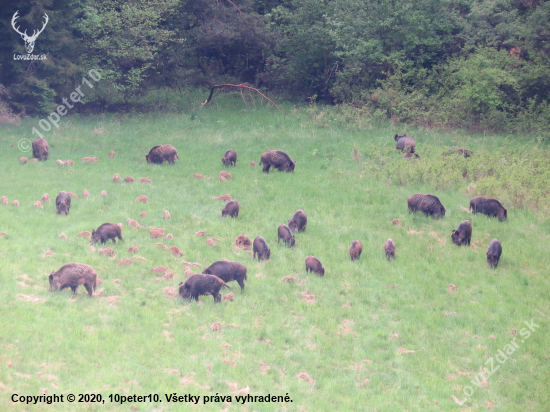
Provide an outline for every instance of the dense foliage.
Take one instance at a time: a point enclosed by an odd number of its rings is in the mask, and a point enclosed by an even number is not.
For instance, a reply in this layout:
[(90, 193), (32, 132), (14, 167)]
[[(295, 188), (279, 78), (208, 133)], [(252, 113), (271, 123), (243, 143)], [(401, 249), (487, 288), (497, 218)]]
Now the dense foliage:
[[(248, 83), (291, 98), (349, 104), (385, 116), (393, 123), (411, 123), (430, 126), (454, 125), (535, 133), (544, 139), (548, 137), (545, 126), (550, 118), (550, 2), (541, 0), (422, 0), (413, 2), (402, 0), (359, 1), (355, 0), (97, 0), (16, 0), (2, 8), (0, 23), (0, 53), (3, 62), (0, 82), (5, 88), (2, 98), (16, 114), (48, 114), (58, 101), (73, 90), (90, 68), (99, 69), (104, 80), (86, 99), (86, 110), (115, 110), (133, 103), (152, 90), (167, 88), (174, 90), (223, 82)], [(36, 62), (14, 60), (12, 55), (23, 52), (23, 42), (9, 22), (18, 9), (22, 30), (39, 27), (45, 12), (51, 17), (48, 27), (39, 37), (35, 53), (47, 54), (48, 60)]]

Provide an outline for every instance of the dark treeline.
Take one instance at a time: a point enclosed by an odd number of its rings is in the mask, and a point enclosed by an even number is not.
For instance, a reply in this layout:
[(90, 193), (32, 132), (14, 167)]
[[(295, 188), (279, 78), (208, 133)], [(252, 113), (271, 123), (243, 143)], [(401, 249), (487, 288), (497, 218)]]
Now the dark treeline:
[[(223, 83), (246, 83), (286, 98), (346, 105), (390, 120), (432, 126), (455, 125), (530, 132), (546, 129), (550, 118), (550, 2), (541, 0), (378, 0), (374, 1), (336, 0), (3, 0), (0, 9), (0, 94), (2, 110), (24, 115), (42, 115), (50, 112), (59, 100), (73, 92), (90, 69), (97, 69), (103, 78), (85, 97), (87, 111), (114, 111), (125, 109), (153, 89), (181, 90)], [(48, 25), (37, 39), (34, 54), (47, 56), (47, 60), (34, 62), (14, 60), (14, 55), (25, 55), (24, 42), (11, 26), (12, 17), (18, 9), (20, 30), (29, 33), (42, 27), (45, 12), (49, 17)]]

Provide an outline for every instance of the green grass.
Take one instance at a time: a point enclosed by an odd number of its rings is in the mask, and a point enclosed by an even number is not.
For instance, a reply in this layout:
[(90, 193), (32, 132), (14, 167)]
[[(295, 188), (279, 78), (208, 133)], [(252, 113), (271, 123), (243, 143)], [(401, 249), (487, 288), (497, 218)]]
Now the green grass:
[[(508, 209), (508, 222), (467, 214), (469, 176), (493, 160), (495, 150), (509, 159), (525, 159), (527, 152), (548, 159), (547, 149), (519, 136), (469, 136), (468, 147), (476, 152), (475, 167), (458, 158), (428, 175), (426, 169), (441, 167), (441, 151), (457, 143), (450, 131), (407, 130), (417, 141), (420, 162), (405, 162), (394, 149), (393, 135), (404, 128), (371, 126), (362, 129), (286, 105), (287, 116), (270, 107), (244, 107), (240, 99), (225, 98), (211, 107), (177, 114), (63, 118), (59, 132), (44, 134), (50, 145), (50, 161), (20, 164), (19, 139), (28, 137), (39, 119), (26, 119), (20, 127), (4, 126), (0, 129), (0, 194), (9, 198), (9, 206), (0, 205), (0, 230), (8, 234), (0, 240), (0, 320), (0, 410), (129, 410), (129, 405), (83, 403), (27, 406), (10, 402), (12, 394), (28, 395), (74, 393), (137, 395), (160, 394), (163, 403), (132, 403), (140, 410), (191, 410), (192, 406), (167, 403), (164, 394), (233, 395), (231, 382), (239, 389), (249, 386), (251, 395), (290, 395), (292, 404), (250, 403), (243, 407), (234, 400), (230, 410), (257, 411), (410, 411), (487, 410), (487, 400), (503, 411), (545, 411), (550, 402), (549, 281), (550, 221), (544, 207), (508, 201), (506, 187), (495, 185)], [(215, 304), (210, 296), (200, 297), (200, 306), (167, 295), (164, 289), (185, 280), (181, 259), (206, 265), (223, 258), (239, 261), (249, 267), (245, 292), (232, 282), (234, 301)], [(101, 294), (89, 300), (81, 286), (75, 299), (69, 289), (50, 294), (47, 274), (72, 261), (90, 264), (102, 279)], [(90, 231), (105, 222), (123, 222), (124, 243), (106, 244), (117, 252), (113, 260), (85, 247), (88, 240), (75, 236), (82, 231)], [(406, 198), (415, 193), (436, 194), (448, 210), (443, 220), (407, 214)], [(519, 347), (481, 389), (470, 383), (492, 355), (512, 340), (511, 330), (516, 328)], [(283, 149), (297, 162), (294, 174), (271, 171), (268, 175), (248, 164), (268, 149)], [(287, 222), (298, 208), (308, 213), (307, 231), (297, 234), (293, 250), (277, 244), (277, 225)], [(263, 236), (271, 249), (271, 261), (257, 263), (250, 253), (233, 247), (237, 235)], [(180, 160), (174, 165), (147, 165), (144, 157), (153, 145), (170, 143), (178, 149)], [(455, 247), (449, 235), (466, 218), (473, 224), (472, 247)], [(226, 169), (235, 177), (224, 184), (218, 181), (222, 154), (230, 147), (238, 152), (238, 167)], [(503, 255), (496, 271), (485, 267), (485, 251), (494, 236), (502, 242)], [(56, 216), (54, 198), (61, 189), (78, 194), (67, 217)], [(224, 203), (211, 198), (228, 193), (243, 206), (237, 219), (220, 218)], [(323, 278), (305, 272), (304, 258), (310, 254), (319, 258), (327, 271)], [(126, 250), (134, 244), (146, 261), (118, 267), (117, 261), (133, 256)], [(349, 262), (348, 247), (355, 238), (364, 244), (360, 261)], [(397, 245), (397, 260), (387, 262), (382, 245), (390, 236)], [(540, 328), (521, 344), (519, 332), (532, 317)], [(171, 267), (175, 279), (165, 281), (150, 269), (159, 265)], [(184, 258), (176, 258), (155, 245), (159, 242), (182, 249)], [(174, 239), (149, 239), (148, 229), (160, 227)], [(465, 385), (475, 389), (465, 406), (456, 405), (451, 396), (462, 399)], [(135, 177), (136, 184), (112, 183), (114, 174)], [(32, 206), (46, 191), (53, 200), (41, 209)], [(547, 176), (528, 174), (522, 178), (544, 186)], [(228, 407), (222, 403), (201, 404), (201, 410), (218, 411)], [(74, 159), (75, 166), (59, 167), (54, 160)], [(128, 217), (139, 221), (140, 231), (125, 224)], [(315, 295), (314, 303), (306, 303), (300, 291)], [(83, 156), (98, 157), (99, 163), (81, 163)], [(466, 177), (455, 177), (465, 167), (475, 168)], [(134, 202), (140, 194), (149, 197), (148, 205)], [(205, 243), (211, 236), (221, 239), (214, 248)], [(309, 384), (296, 376), (305, 372), (314, 380)], [(139, 184), (139, 177), (151, 178), (153, 185)], [(283, 283), (283, 276), (295, 277), (298, 283)], [(171, 213), (171, 221), (161, 219), (164, 209)], [(403, 226), (392, 226), (392, 219), (401, 219)], [(109, 150), (117, 151), (114, 160), (107, 157)], [(21, 203), (19, 209), (10, 205), (15, 198)], [(194, 179), (195, 172), (212, 179)], [(207, 237), (193, 235), (205, 229)], [(450, 283), (459, 289), (448, 293)], [(81, 198), (84, 188), (91, 197)]]

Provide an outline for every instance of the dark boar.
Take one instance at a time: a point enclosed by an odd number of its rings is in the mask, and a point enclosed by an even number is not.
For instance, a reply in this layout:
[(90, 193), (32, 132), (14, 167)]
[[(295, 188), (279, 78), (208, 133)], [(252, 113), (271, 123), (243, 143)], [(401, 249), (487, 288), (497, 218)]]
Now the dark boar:
[(278, 228), (278, 242), (279, 244), (281, 238), (283, 241), (287, 246), (293, 247), (295, 244), (295, 237), (290, 229), (287, 225), (281, 224)]
[(71, 204), (71, 200), (70, 195), (67, 193), (69, 192), (61, 191), (56, 198), (56, 204), (57, 214), (60, 215), (67, 215), (69, 212)]
[(223, 280), (226, 283), (230, 282), (235, 280), (240, 286), (243, 291), (244, 289), (244, 280), (247, 280), (247, 267), (238, 262), (230, 261), (218, 261), (211, 264), (208, 268), (204, 269), (202, 273), (216, 276)]
[(501, 221), (507, 219), (507, 210), (503, 207), (499, 201), (495, 199), (480, 196), (473, 198), (470, 202), (470, 208), (473, 214), (480, 213), (484, 214), (490, 217), (495, 216)]
[(471, 236), (472, 232), (472, 226), (470, 220), (464, 220), (459, 226), (456, 230), (453, 230), (451, 235), (452, 241), (455, 245), (460, 246), (464, 244), (470, 245)]
[(269, 260), (270, 256), (270, 250), (268, 246), (263, 237), (259, 236), (257, 236), (254, 241), (253, 244), (253, 259), (257, 256), (258, 260)]
[(441, 217), (445, 216), (446, 209), (441, 203), (437, 197), (430, 194), (416, 194), (409, 197), (407, 201), (408, 203), (409, 214), (412, 212), (420, 211), (428, 215), (432, 215), (435, 217)]
[(175, 160), (179, 160), (179, 157), (177, 155), (177, 151), (172, 145), (166, 144), (168, 145), (159, 145), (155, 146), (150, 150), (149, 154), (145, 156), (147, 163), (161, 164), (165, 161), (168, 161), (169, 164), (174, 164)]
[(324, 276), (325, 270), (322, 265), (321, 263), (316, 257), (312, 256), (307, 256), (305, 260), (306, 268), (306, 272), (311, 271), (321, 276)]
[(76, 290), (79, 285), (84, 285), (91, 298), (96, 288), (97, 278), (97, 274), (89, 265), (78, 263), (69, 263), (64, 265), (57, 271), (52, 272), (49, 276), (50, 290), (51, 291), (61, 290), (69, 286), (75, 295), (76, 294)]
[(91, 243), (95, 243), (100, 240), (102, 244), (112, 238), (113, 243), (117, 243), (116, 242), (115, 238), (120, 238), (118, 239), (123, 240), (121, 236), (121, 227), (116, 224), (112, 223), (105, 223), (100, 225), (97, 230), (92, 231)]
[(296, 231), (305, 231), (307, 223), (307, 216), (303, 210), (299, 209), (294, 214), (291, 220), (288, 220), (288, 226), (291, 230)]
[(227, 150), (222, 158), (222, 163), (226, 166), (236, 166), (237, 156), (236, 152), (233, 150)]
[(410, 153), (414, 153), (415, 149), (415, 141), (410, 137), (406, 135), (400, 136), (396, 135), (395, 134), (394, 139), (397, 143), (396, 144), (396, 149), (402, 151), (408, 152)]
[(228, 215), (231, 217), (237, 217), (239, 213), (240, 206), (238, 202), (235, 200), (230, 200), (225, 206), (221, 213), (222, 213), (222, 217), (224, 217)]
[(395, 254), (396, 246), (394, 242), (390, 237), (385, 243), (384, 246), (385, 253), (388, 260), (395, 258)]
[(33, 156), (38, 159), (42, 161), (46, 161), (48, 158), (49, 151), (49, 147), (48, 142), (44, 139), (40, 137), (38, 138), (32, 142)]
[(355, 240), (351, 243), (349, 252), (351, 260), (355, 260), (359, 259), (362, 252), (362, 245), (360, 241), (359, 240)]
[(486, 252), (487, 260), (487, 265), (490, 267), (497, 267), (502, 252), (502, 248), (501, 244), (499, 240), (495, 238), (490, 242), (487, 253)]
[(462, 148), (458, 148), (458, 147), (453, 146), (449, 148), (451, 149), (462, 154), (465, 158), (467, 158), (474, 155), (474, 153), (470, 150)]
[(259, 164), (264, 166), (263, 168), (263, 172), (269, 173), (270, 166), (276, 168), (280, 171), (293, 172), (295, 167), (296, 162), (290, 159), (290, 158), (285, 152), (277, 150), (268, 150), (261, 155), (261, 159)]
[(219, 292), (222, 287), (230, 288), (223, 280), (218, 277), (212, 275), (194, 274), (187, 279), (184, 283), (180, 281), (179, 288), (179, 294), (182, 299), (193, 299), (198, 301), (198, 297), (201, 295), (212, 295), (214, 299), (214, 302), (221, 302), (221, 295)]
[(408, 152), (403, 155), (403, 158), (409, 159), (410, 158), (418, 159), (420, 158), (418, 154), (414, 153), (413, 153)]

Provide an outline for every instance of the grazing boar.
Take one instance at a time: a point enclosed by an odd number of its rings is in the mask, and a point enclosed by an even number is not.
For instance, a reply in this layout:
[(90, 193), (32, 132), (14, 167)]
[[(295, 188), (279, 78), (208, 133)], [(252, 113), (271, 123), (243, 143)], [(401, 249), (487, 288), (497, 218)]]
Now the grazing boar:
[(255, 167), (256, 165), (255, 161), (251, 161), (250, 164), (252, 167)]
[(222, 163), (226, 166), (236, 166), (237, 159), (237, 155), (235, 151), (233, 150), (227, 150), (222, 158)]
[[(43, 208), (41, 201), (36, 201), (33, 206), (36, 207)], [(16, 201), (14, 202), (17, 202), (17, 205), (20, 203)]]
[(230, 261), (217, 261), (202, 271), (202, 274), (214, 275), (220, 278), (226, 283), (233, 281), (237, 281), (241, 288), (241, 290), (244, 290), (244, 280), (247, 280), (247, 267), (238, 262)]
[(71, 200), (70, 195), (67, 193), (69, 192), (61, 191), (56, 198), (56, 204), (57, 214), (60, 215), (64, 215), (66, 216), (69, 212), (69, 211), (71, 204)]
[(86, 190), (83, 191), (83, 196), (84, 198), (88, 198), (89, 196), (89, 192)]
[(224, 176), (220, 175), (219, 177), (219, 181), (223, 183), (227, 183), (227, 180)]
[(490, 267), (497, 267), (502, 252), (502, 248), (501, 244), (499, 240), (495, 238), (490, 242), (487, 253), (486, 252), (487, 260), (487, 265)]
[(316, 257), (312, 256), (307, 256), (305, 260), (306, 268), (306, 272), (311, 271), (321, 276), (324, 276), (325, 270), (322, 265), (321, 263)]
[(112, 178), (113, 182), (114, 182), (118, 181), (120, 178), (120, 176), (119, 175), (115, 173), (113, 176), (113, 180)]
[(107, 196), (107, 191), (106, 190), (102, 190), (101, 195), (103, 196)]
[(169, 164), (174, 164), (176, 160), (180, 160), (177, 154), (177, 150), (171, 145), (167, 144), (168, 145), (159, 145), (155, 146), (150, 150), (149, 154), (145, 156), (147, 163), (161, 164), (165, 161), (168, 161)]
[(171, 215), (170, 215), (169, 211), (165, 210), (163, 213), (163, 216), (161, 216), (165, 219), (171, 220), (169, 219), (171, 219)]
[(464, 244), (470, 245), (471, 236), (472, 232), (472, 226), (470, 220), (465, 220), (460, 224), (456, 230), (453, 230), (451, 235), (452, 241), (455, 245), (460, 246)]
[(33, 156), (38, 159), (42, 161), (47, 161), (49, 152), (48, 154), (49, 147), (48, 142), (44, 139), (40, 137), (35, 140), (32, 143)]
[(453, 146), (449, 148), (460, 153), (466, 158), (473, 156), (475, 154), (470, 150), (462, 148), (458, 148), (454, 146)]
[(303, 210), (299, 209), (294, 214), (291, 220), (288, 220), (288, 227), (293, 231), (305, 231), (307, 223), (307, 216)]
[[(74, 165), (74, 161), (73, 161), (69, 159), (69, 160), (64, 161), (63, 164), (65, 166), (67, 166)], [(97, 162), (97, 159), (96, 160)]]
[(123, 179), (123, 182), (130, 183), (134, 183), (135, 179), (133, 177), (129, 176), (128, 176)]
[(357, 260), (359, 259), (362, 252), (362, 245), (360, 241), (359, 240), (355, 240), (351, 243), (349, 252), (351, 260)]
[(436, 196), (429, 194), (416, 194), (411, 196), (407, 200), (408, 204), (409, 214), (413, 212), (420, 211), (428, 215), (432, 215), (435, 217), (441, 217), (445, 216), (446, 209), (444, 207)]
[(14, 200), (13, 202), (13, 206), (18, 207), (19, 207), (19, 202), (18, 200)]
[(474, 198), (470, 202), (470, 208), (473, 214), (480, 213), (484, 214), (490, 217), (497, 216), (499, 220), (502, 221), (507, 219), (507, 210), (503, 207), (499, 201), (495, 199), (479, 196)]
[(179, 296), (183, 299), (187, 300), (191, 299), (198, 300), (199, 295), (212, 295), (214, 299), (214, 302), (221, 302), (221, 295), (219, 292), (222, 287), (230, 288), (223, 280), (216, 276), (199, 274), (194, 274), (188, 278), (185, 282), (180, 282), (179, 287)]
[(44, 202), (50, 202), (50, 198), (48, 193), (46, 193), (42, 196), (41, 201)]
[(141, 183), (152, 183), (152, 182), (149, 178), (143, 177), (141, 177), (140, 180)]
[(115, 238), (122, 240), (121, 233), (121, 227), (116, 224), (112, 223), (105, 223), (100, 225), (97, 230), (93, 230), (92, 233), (91, 244), (95, 243), (100, 240), (102, 244), (103, 244), (110, 239), (112, 239), (113, 243), (117, 243), (116, 242)]
[(278, 242), (279, 244), (281, 238), (283, 241), (287, 246), (293, 247), (295, 244), (295, 237), (290, 229), (287, 225), (281, 224), (278, 228)]
[(261, 155), (261, 159), (259, 165), (263, 165), (263, 172), (269, 173), (270, 166), (276, 168), (280, 171), (294, 172), (296, 162), (290, 159), (290, 158), (285, 152), (277, 150), (268, 150)]
[(254, 239), (253, 246), (253, 259), (256, 258), (256, 254), (258, 260), (269, 260), (270, 256), (270, 250), (264, 238), (260, 236), (258, 236)]
[(415, 141), (410, 137), (406, 135), (400, 136), (396, 135), (395, 134), (394, 139), (397, 143), (396, 144), (396, 150), (405, 151), (405, 152), (414, 153), (415, 149)]
[(1, 199), (2, 203), (6, 205), (9, 203), (7, 198), (6, 196), (2, 196)]
[(69, 286), (75, 295), (76, 294), (76, 290), (79, 285), (84, 285), (90, 297), (92, 297), (94, 291), (95, 291), (98, 278), (96, 273), (89, 265), (78, 263), (69, 263), (64, 265), (57, 271), (52, 272), (49, 276), (50, 290), (51, 291), (61, 290)]
[(26, 157), (21, 157), (20, 159), (20, 163), (24, 164), (29, 162), (29, 159)]
[(390, 260), (394, 258), (395, 256), (396, 245), (395, 245), (394, 241), (390, 238), (385, 242), (384, 247), (385, 253), (388, 260)]
[(221, 213), (223, 218), (224, 217), (228, 215), (231, 217), (237, 217), (239, 213), (240, 206), (238, 202), (235, 200), (230, 200), (225, 206)]
[(83, 157), (82, 160), (82, 162), (96, 162), (98, 161), (97, 157)]
[(236, 239), (235, 246), (241, 248), (242, 248), (245, 250), (249, 250), (249, 249), (252, 244), (251, 240), (245, 235), (239, 235)]
[(143, 195), (140, 196), (136, 198), (136, 202), (148, 203), (148, 199), (147, 196)]
[(109, 153), (109, 158), (114, 158), (115, 156), (115, 151), (113, 150), (112, 149)]
[(407, 159), (410, 158), (418, 159), (420, 158), (418, 154), (414, 153), (413, 153), (408, 152), (403, 155), (403, 158)]

